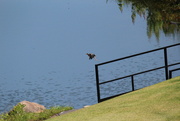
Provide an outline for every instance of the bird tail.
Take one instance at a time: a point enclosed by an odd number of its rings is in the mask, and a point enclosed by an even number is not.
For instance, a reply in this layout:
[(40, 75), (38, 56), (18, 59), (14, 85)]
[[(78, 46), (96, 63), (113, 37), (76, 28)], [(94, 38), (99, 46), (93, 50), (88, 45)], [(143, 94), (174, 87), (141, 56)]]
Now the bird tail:
[(94, 60), (98, 61), (99, 60), (95, 57), (94, 56)]

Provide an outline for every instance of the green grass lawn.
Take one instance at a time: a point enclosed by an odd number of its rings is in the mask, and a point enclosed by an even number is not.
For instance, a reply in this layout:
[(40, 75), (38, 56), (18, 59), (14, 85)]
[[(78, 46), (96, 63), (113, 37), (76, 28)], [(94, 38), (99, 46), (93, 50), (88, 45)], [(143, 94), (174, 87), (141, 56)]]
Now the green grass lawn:
[(52, 107), (43, 111), (44, 112), (38, 113), (28, 113), (24, 111), (23, 110), (24, 105), (20, 104), (19, 104), (15, 106), (14, 106), (12, 110), (8, 112), (1, 114), (0, 115), (0, 121), (42, 121), (51, 117), (58, 113), (65, 111), (70, 110), (73, 108), (71, 107), (64, 107), (60, 106)]
[(48, 119), (47, 121), (180, 121), (180, 76), (154, 85), (135, 91), (115, 98), (90, 106), (91, 107), (81, 109), (76, 111), (56, 117)]

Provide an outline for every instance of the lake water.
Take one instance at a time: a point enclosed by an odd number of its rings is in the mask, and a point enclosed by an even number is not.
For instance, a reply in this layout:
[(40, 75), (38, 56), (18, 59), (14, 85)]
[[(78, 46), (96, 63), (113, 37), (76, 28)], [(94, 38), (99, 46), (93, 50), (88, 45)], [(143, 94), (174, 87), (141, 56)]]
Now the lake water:
[[(178, 43), (180, 43), (179, 36), (165, 36), (161, 31), (159, 40), (157, 40), (155, 36), (148, 38), (146, 32), (147, 26), (146, 20), (140, 17), (137, 17), (134, 24), (132, 23), (131, 16), (131, 11), (130, 7), (125, 7), (121, 13), (115, 1), (95, 0), (26, 0), (0, 0), (0, 84), (0, 113), (7, 111), (19, 102), (25, 100), (39, 103), (47, 107), (62, 105), (65, 106), (72, 106), (77, 109), (87, 105), (97, 104), (95, 73), (94, 65), (103, 62), (146, 51)], [(147, 65), (150, 67), (149, 63), (143, 63), (146, 62), (152, 62), (151, 65), (160, 65), (164, 62), (158, 53), (147, 57), (142, 57), (142, 62), (136, 62), (140, 64), (132, 65), (132, 61), (122, 62), (120, 67), (119, 63), (103, 69), (101, 78), (105, 80), (112, 77), (118, 77), (119, 72), (124, 75), (134, 71), (132, 68), (139, 70), (144, 69)], [(180, 62), (180, 47), (177, 47), (168, 53), (171, 58), (170, 62)], [(86, 53), (96, 53), (98, 61), (88, 59)], [(103, 94), (108, 95), (110, 90), (107, 86), (101, 89), (105, 90)], [(149, 83), (135, 86), (139, 88), (153, 84), (152, 82), (147, 82)], [(145, 76), (154, 80), (156, 77)], [(163, 76), (162, 80), (156, 81), (155, 83), (165, 80)], [(153, 59), (155, 55), (160, 60)], [(127, 85), (129, 84), (117, 83), (120, 85)], [(126, 63), (126, 68), (121, 67)], [(175, 76), (179, 74), (177, 71), (174, 75)], [(112, 89), (116, 92), (116, 87)], [(111, 71), (107, 69), (111, 67)], [(155, 62), (150, 60), (156, 60)], [(143, 78), (143, 76), (137, 78)]]

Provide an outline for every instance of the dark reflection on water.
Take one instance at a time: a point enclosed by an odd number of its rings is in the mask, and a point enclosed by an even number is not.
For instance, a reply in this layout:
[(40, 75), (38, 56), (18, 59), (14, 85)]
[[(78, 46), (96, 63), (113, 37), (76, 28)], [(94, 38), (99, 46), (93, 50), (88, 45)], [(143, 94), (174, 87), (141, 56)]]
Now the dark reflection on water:
[(142, 18), (144, 18), (147, 22), (147, 34), (150, 39), (154, 33), (158, 41), (161, 33), (162, 31), (165, 35), (170, 36), (176, 36), (179, 40), (180, 38), (180, 13), (179, 8), (180, 2), (177, 0), (168, 0), (160, 1), (148, 0), (144, 1), (140, 0), (117, 0), (118, 5), (121, 12), (123, 12), (124, 5), (125, 6), (131, 6), (131, 10), (132, 14), (131, 15), (132, 21), (134, 24), (137, 16), (138, 15)]

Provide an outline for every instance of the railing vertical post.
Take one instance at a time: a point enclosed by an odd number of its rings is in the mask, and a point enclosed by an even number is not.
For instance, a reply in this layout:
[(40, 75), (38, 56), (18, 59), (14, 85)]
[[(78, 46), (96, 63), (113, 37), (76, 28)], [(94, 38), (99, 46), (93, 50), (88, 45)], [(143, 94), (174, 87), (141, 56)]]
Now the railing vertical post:
[(169, 79), (173, 78), (172, 77), (172, 72), (180, 70), (180, 68), (175, 68), (177, 69), (169, 70)]
[(134, 91), (134, 76), (132, 74), (131, 78), (132, 84), (132, 91)]
[(99, 82), (99, 78), (98, 69), (98, 65), (95, 65), (95, 69), (96, 77), (96, 84), (97, 90), (97, 94), (98, 104), (100, 101), (100, 93)]
[(167, 81), (169, 77), (168, 76), (168, 63), (167, 52), (167, 48), (164, 48), (164, 56), (165, 68), (165, 75)]
[(169, 79), (173, 78), (172, 77), (172, 71), (170, 69), (169, 74)]

